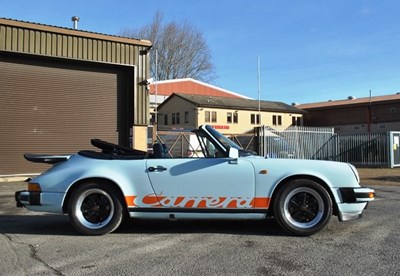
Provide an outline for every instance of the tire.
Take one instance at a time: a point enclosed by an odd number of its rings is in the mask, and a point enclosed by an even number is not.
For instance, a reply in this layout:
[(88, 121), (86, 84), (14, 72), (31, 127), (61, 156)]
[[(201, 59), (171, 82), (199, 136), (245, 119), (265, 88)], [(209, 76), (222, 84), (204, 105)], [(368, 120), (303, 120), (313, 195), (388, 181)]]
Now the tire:
[(85, 235), (103, 235), (112, 232), (121, 224), (123, 217), (123, 206), (119, 197), (117, 196), (120, 194), (113, 186), (108, 183), (102, 182), (98, 182), (94, 183), (87, 183), (80, 186), (72, 193), (68, 205), (68, 215), (72, 225), (79, 232)]
[(308, 236), (314, 234), (322, 229), (329, 221), (332, 215), (332, 201), (330, 196), (326, 189), (321, 185), (314, 181), (306, 179), (297, 179), (286, 183), (284, 187), (278, 191), (273, 205), (275, 218), (280, 226), (286, 231), (291, 234), (299, 236)]

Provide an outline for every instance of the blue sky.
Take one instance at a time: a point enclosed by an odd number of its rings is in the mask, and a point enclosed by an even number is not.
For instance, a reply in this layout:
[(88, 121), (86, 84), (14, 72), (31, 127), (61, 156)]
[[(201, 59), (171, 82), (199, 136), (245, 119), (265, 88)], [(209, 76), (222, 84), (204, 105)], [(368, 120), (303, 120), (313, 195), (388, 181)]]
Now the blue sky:
[(129, 0), (69, 0), (65, 1), (47, 0), (18, 0), (8, 1), (2, 0), (0, 17), (65, 27), (72, 27), (71, 16), (76, 15), (80, 17), (79, 28), (88, 31), (117, 35), (125, 28), (137, 28), (149, 23), (157, 10), (163, 13), (165, 22), (171, 21), (182, 22), (186, 19), (202, 32), (212, 52), (212, 61), (215, 66), (218, 77), (213, 84), (232, 91), (254, 98), (258, 98), (257, 56), (261, 58), (261, 99), (289, 103), (307, 103), (343, 99), (349, 96), (368, 97), (371, 89), (373, 96), (400, 93), (400, 24), (398, 19), (400, 12), (400, 1), (394, 0), (313, 0), (203, 0), (199, 1), (179, 0), (147, 0), (143, 1)]

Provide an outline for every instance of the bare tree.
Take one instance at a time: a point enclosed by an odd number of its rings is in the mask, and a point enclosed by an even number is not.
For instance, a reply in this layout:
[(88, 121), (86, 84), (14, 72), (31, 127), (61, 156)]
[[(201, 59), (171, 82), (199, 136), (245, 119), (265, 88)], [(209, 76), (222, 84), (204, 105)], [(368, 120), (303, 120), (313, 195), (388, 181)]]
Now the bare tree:
[[(121, 32), (123, 36), (150, 40), (153, 44), (153, 48), (151, 52), (151, 74), (158, 80), (165, 80), (183, 78), (191, 78), (207, 82), (211, 82), (217, 78), (214, 71), (214, 66), (211, 62), (211, 54), (208, 46), (203, 36), (202, 32), (198, 31), (193, 25), (186, 21), (181, 24), (175, 22), (171, 22), (167, 24), (163, 24), (163, 15), (157, 11), (151, 23), (139, 29), (126, 29)], [(156, 71), (156, 62), (158, 66)], [(157, 60), (156, 57), (156, 49), (157, 51)]]

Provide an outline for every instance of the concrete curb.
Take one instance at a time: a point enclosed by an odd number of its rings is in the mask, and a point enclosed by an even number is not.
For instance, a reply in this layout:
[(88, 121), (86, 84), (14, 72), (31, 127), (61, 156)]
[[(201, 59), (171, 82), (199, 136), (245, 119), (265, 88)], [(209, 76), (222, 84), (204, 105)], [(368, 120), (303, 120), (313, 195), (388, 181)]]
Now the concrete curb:
[(29, 176), (13, 176), (9, 177), (0, 177), (0, 183), (17, 182), (24, 182), (27, 178), (28, 180)]

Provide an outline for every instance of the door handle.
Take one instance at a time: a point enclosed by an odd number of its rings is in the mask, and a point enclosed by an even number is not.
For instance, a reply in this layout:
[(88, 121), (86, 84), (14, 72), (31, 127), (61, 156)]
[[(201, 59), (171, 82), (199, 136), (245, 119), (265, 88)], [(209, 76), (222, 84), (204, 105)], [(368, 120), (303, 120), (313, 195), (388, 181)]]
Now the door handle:
[(148, 170), (150, 172), (160, 171), (164, 171), (168, 169), (162, 166), (158, 166), (156, 167), (149, 167)]

